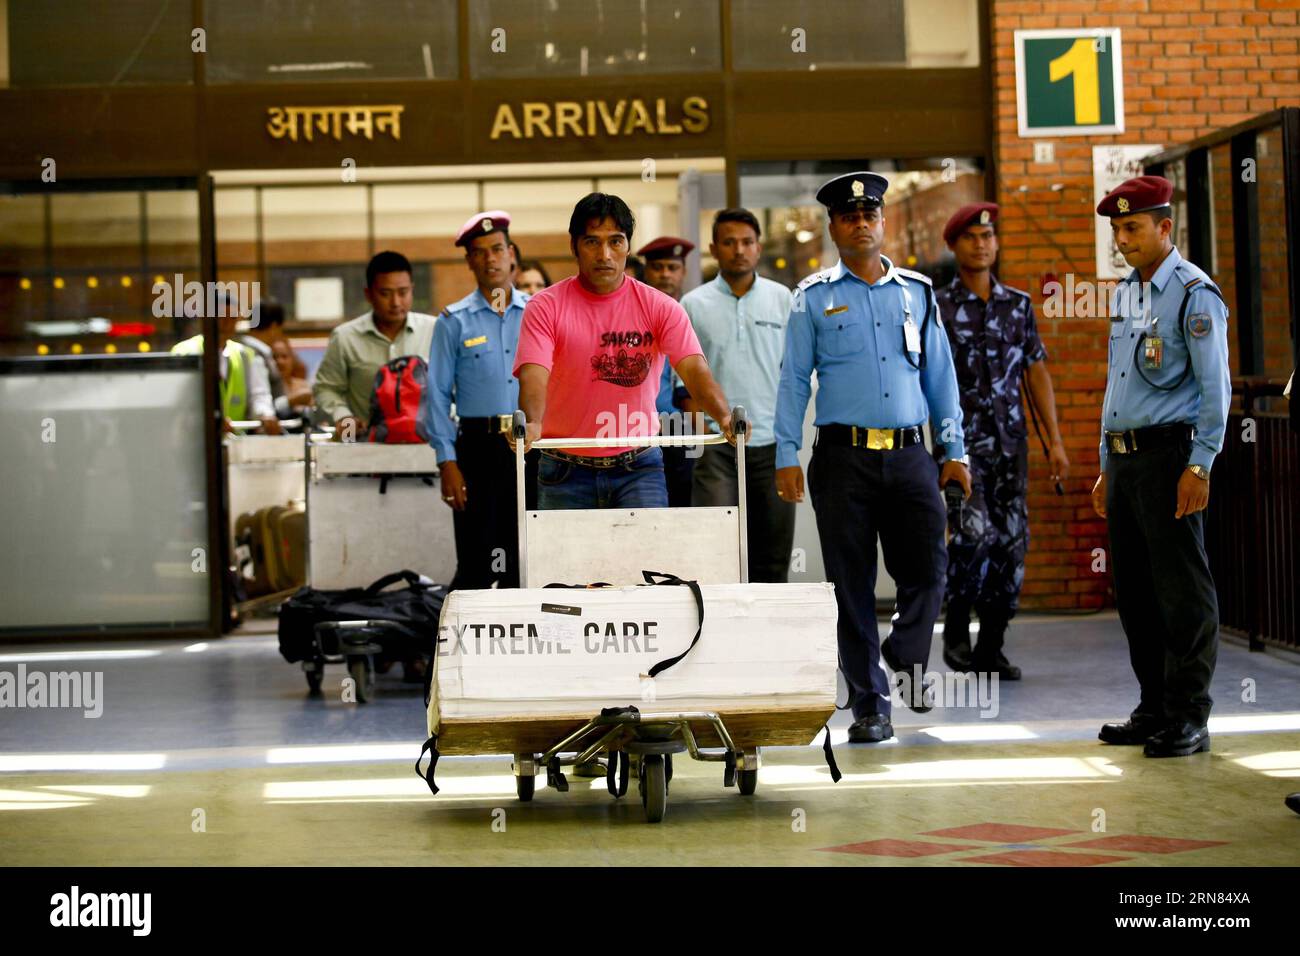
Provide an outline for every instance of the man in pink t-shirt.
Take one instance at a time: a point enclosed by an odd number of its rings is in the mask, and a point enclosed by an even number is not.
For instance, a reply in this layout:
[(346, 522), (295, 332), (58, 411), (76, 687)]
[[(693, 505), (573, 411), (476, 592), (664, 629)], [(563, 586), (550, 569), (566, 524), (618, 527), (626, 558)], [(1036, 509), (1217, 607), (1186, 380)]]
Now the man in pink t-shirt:
[[(651, 436), (659, 432), (656, 398), (665, 360), (669, 361), (689, 391), (732, 441), (731, 418), (725, 395), (712, 376), (687, 314), (672, 298), (624, 274), (635, 221), (626, 204), (616, 196), (593, 192), (577, 203), (568, 227), (579, 273), (536, 294), (525, 307), (514, 371), (520, 382), (520, 404), (528, 419), (527, 445), (537, 438)], [(620, 447), (544, 451), (538, 475), (539, 508), (667, 507), (667, 496), (660, 449)]]

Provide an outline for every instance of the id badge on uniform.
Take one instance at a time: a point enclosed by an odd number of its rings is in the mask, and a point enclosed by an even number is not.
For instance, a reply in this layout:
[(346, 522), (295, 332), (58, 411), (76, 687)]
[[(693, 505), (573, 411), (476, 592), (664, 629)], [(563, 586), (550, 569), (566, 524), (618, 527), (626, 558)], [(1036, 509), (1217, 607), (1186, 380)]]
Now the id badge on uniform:
[(1143, 340), (1143, 366), (1145, 370), (1156, 371), (1162, 369), (1163, 347), (1163, 341), (1158, 332), (1158, 319), (1152, 322), (1151, 334)]
[(908, 352), (917, 353), (921, 353), (921, 339), (919, 329), (909, 314), (904, 324), (905, 347)]

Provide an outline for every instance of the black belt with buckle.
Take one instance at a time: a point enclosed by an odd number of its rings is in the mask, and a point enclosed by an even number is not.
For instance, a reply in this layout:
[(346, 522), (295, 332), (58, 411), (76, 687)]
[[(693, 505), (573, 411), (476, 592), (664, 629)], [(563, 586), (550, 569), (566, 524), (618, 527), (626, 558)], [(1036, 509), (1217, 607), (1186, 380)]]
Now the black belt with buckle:
[(832, 445), (844, 445), (875, 450), (890, 450), (903, 448), (922, 443), (924, 438), (922, 429), (919, 425), (896, 429), (883, 429), (837, 424), (830, 424), (818, 427), (817, 441)]
[(1153, 426), (1122, 432), (1104, 432), (1107, 449), (1111, 453), (1123, 455), (1145, 450), (1170, 446), (1185, 440), (1190, 441), (1194, 436), (1194, 427), (1185, 423), (1178, 423), (1167, 425)]
[(509, 434), (512, 428), (513, 414), (505, 414), (486, 417), (463, 417), (459, 419), (460, 428), (462, 433), (474, 436), (487, 435)]
[(623, 466), (630, 465), (641, 455), (653, 449), (643, 448), (630, 450), (617, 455), (607, 456), (587, 456), (575, 455), (552, 449), (545, 449), (541, 451), (542, 455), (564, 462), (599, 469), (606, 469)]

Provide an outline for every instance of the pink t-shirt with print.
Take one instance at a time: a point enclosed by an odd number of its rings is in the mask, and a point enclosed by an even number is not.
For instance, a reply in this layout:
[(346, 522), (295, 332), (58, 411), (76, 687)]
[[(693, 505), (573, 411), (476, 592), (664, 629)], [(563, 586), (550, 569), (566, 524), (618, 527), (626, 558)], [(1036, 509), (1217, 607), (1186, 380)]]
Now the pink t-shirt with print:
[[(686, 312), (674, 299), (627, 275), (618, 290), (603, 296), (587, 290), (575, 275), (533, 295), (524, 311), (514, 374), (525, 364), (536, 364), (550, 370), (546, 409), (542, 424), (542, 438), (571, 437), (654, 436), (660, 431), (656, 403), (665, 357), (675, 366), (686, 356), (703, 353)], [(624, 448), (570, 449), (571, 453), (595, 456), (612, 455), (628, 449)]]

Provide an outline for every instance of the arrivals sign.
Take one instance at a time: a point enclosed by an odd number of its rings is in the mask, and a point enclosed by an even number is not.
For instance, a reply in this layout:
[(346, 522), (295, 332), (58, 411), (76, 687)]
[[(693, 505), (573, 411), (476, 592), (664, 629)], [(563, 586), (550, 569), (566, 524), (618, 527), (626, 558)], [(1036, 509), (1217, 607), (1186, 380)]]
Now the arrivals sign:
[(1124, 107), (1120, 28), (1082, 29), (1018, 30), (1014, 35), (1019, 135), (1023, 137), (1118, 133), (1124, 131)]
[(511, 140), (616, 137), (630, 136), (638, 133), (661, 136), (704, 133), (710, 126), (709, 103), (703, 96), (691, 95), (681, 99), (629, 97), (616, 99), (595, 98), (582, 100), (526, 101), (516, 104), (505, 102), (496, 107), (490, 134), (490, 140)]

